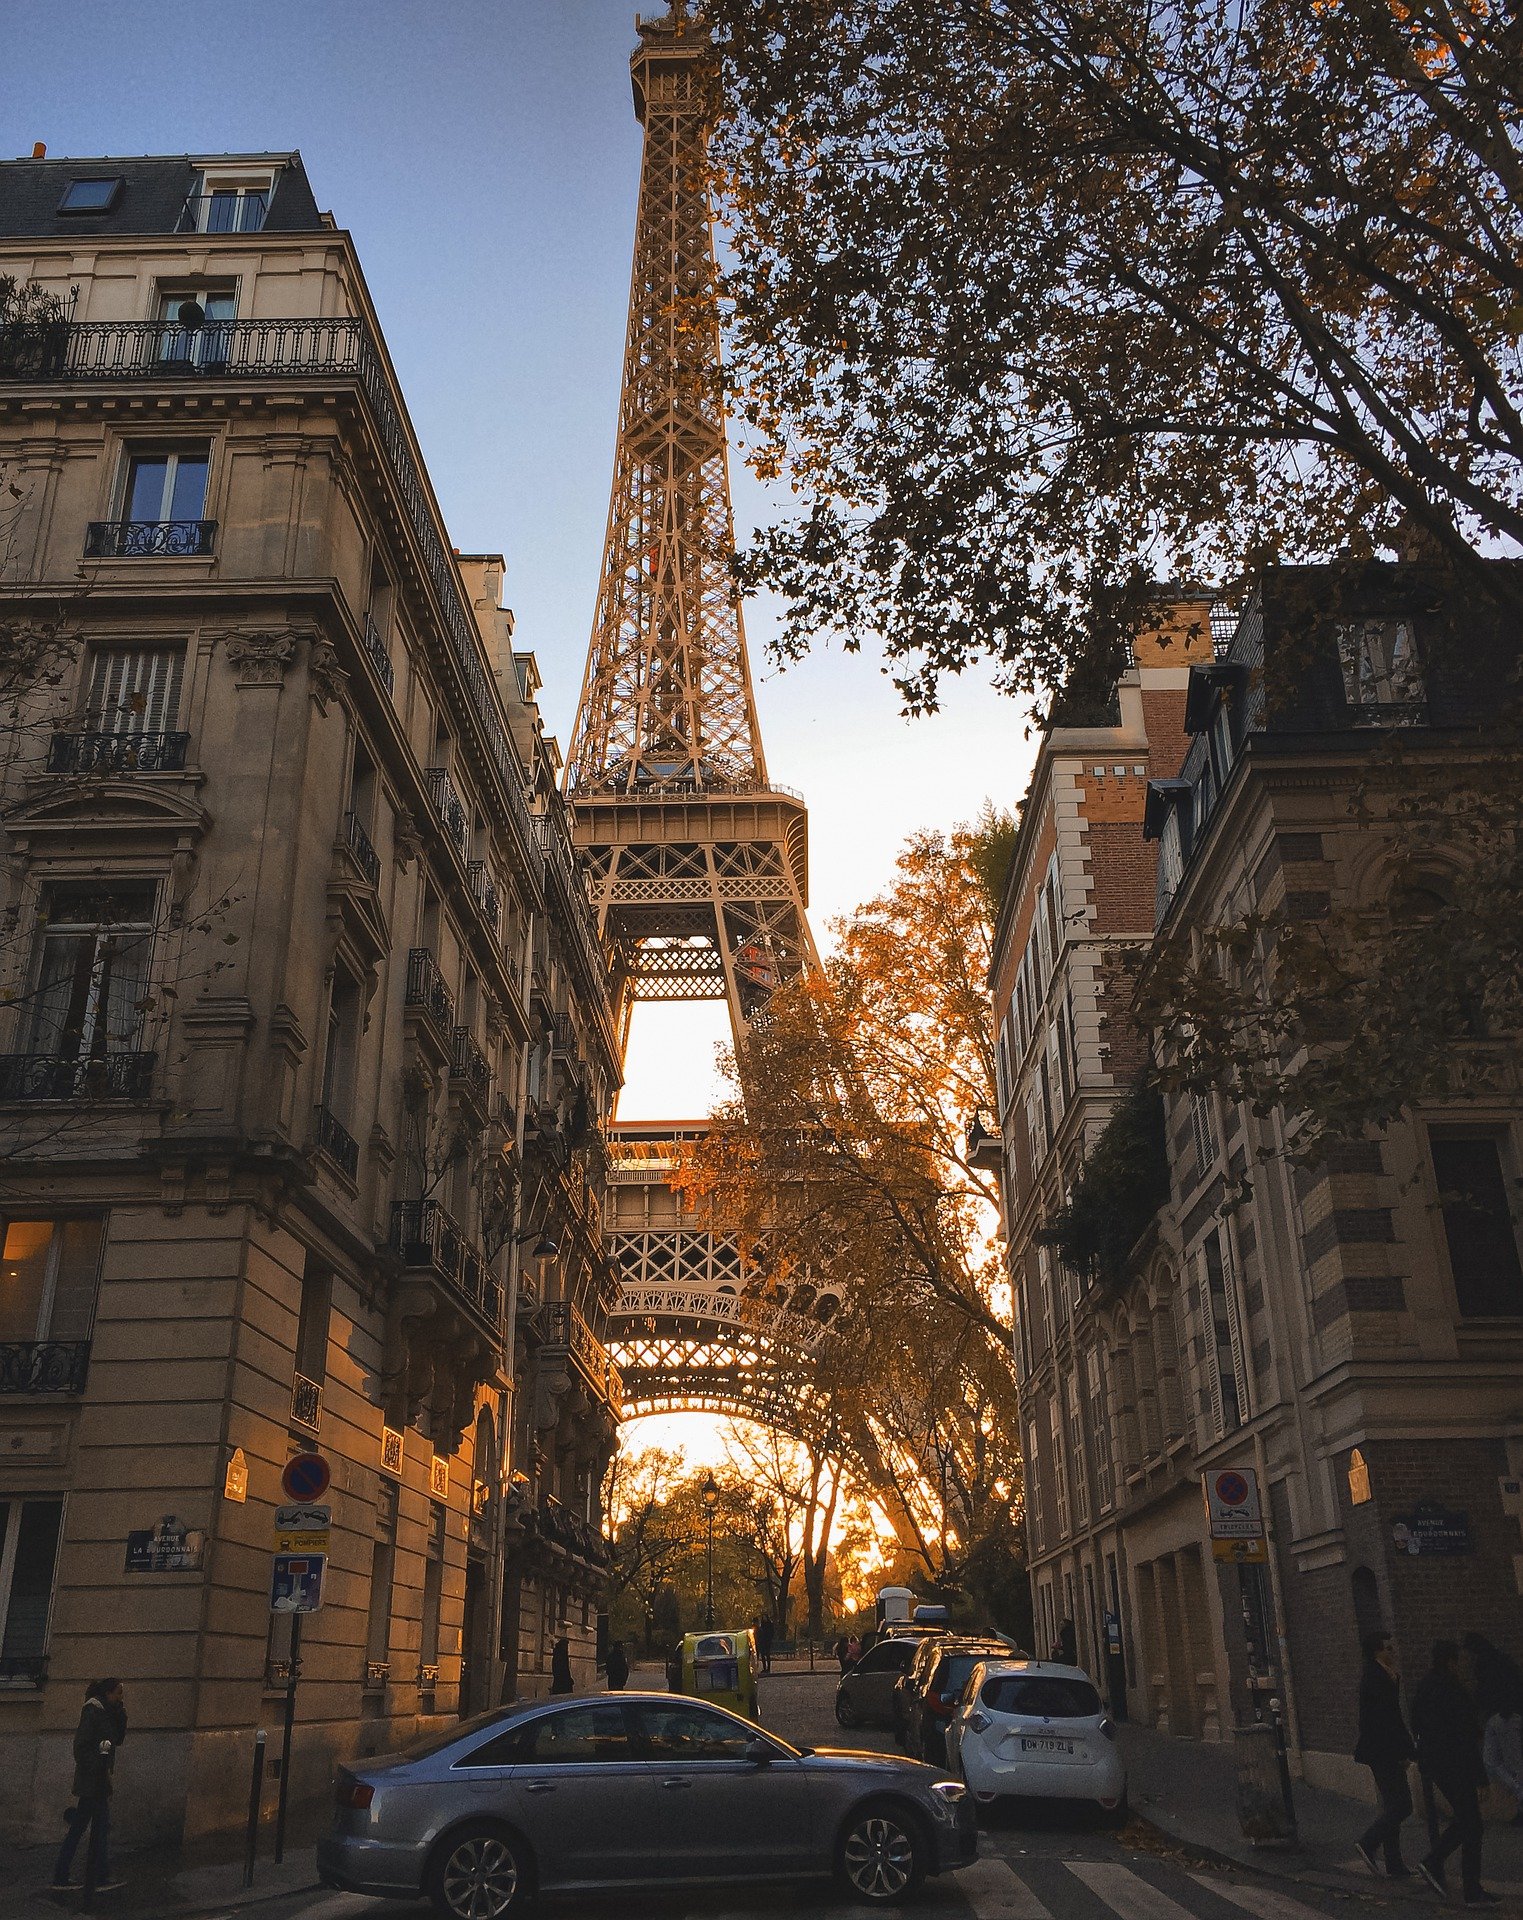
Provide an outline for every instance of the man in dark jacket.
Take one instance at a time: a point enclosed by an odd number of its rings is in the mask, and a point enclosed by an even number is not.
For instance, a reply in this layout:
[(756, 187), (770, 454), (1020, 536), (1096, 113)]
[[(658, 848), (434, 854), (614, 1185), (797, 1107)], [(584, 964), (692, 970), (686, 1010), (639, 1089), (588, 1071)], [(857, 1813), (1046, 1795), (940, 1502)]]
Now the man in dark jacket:
[(122, 1681), (112, 1677), (93, 1682), (89, 1688), (73, 1743), (74, 1773), (72, 1790), (78, 1803), (67, 1815), (67, 1832), (52, 1874), (54, 1886), (68, 1886), (71, 1865), (79, 1843), (87, 1828), (91, 1830), (90, 1850), (94, 1866), (94, 1882), (98, 1890), (120, 1884), (109, 1879), (109, 1810), (116, 1751), (126, 1736), (127, 1721)]
[(1436, 1893), (1445, 1894), (1444, 1864), (1457, 1849), (1461, 1854), (1463, 1903), (1472, 1907), (1497, 1905), (1498, 1897), (1482, 1887), (1480, 1878), (1483, 1826), (1478, 1793), (1487, 1784), (1481, 1749), (1482, 1728), (1475, 1702), (1458, 1676), (1459, 1645), (1450, 1639), (1434, 1642), (1431, 1670), (1418, 1688), (1412, 1711), (1420, 1765), (1448, 1802), (1453, 1816), (1431, 1851), (1419, 1864), (1419, 1871)]
[(1397, 1656), (1390, 1636), (1382, 1631), (1365, 1636), (1364, 1663), (1359, 1689), (1359, 1730), (1353, 1757), (1372, 1771), (1380, 1803), (1381, 1813), (1356, 1843), (1357, 1851), (1374, 1873), (1377, 1851), (1383, 1854), (1386, 1872), (1390, 1877), (1408, 1878), (1410, 1871), (1403, 1863), (1400, 1850), (1400, 1828), (1413, 1809), (1407, 1770), (1417, 1751), (1402, 1713)]
[(758, 1617), (755, 1628), (756, 1646), (762, 1674), (770, 1675), (772, 1652), (775, 1636), (774, 1624), (770, 1617), (763, 1615)]
[(627, 1683), (629, 1676), (629, 1663), (621, 1640), (614, 1639), (609, 1645), (606, 1663), (606, 1682), (608, 1690), (621, 1690)]
[(552, 1653), (550, 1694), (554, 1695), (569, 1694), (573, 1691), (573, 1679), (570, 1656), (569, 1638), (563, 1635), (554, 1645)]

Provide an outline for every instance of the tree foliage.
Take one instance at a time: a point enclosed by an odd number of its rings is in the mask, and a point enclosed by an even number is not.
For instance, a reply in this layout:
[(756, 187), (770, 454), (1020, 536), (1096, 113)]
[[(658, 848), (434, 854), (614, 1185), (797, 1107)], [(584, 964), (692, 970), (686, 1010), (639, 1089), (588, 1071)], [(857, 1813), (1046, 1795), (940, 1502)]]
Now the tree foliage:
[(1090, 1150), (1065, 1205), (1038, 1237), (1053, 1246), (1066, 1266), (1116, 1288), (1126, 1281), (1128, 1255), (1169, 1198), (1170, 1176), (1162, 1100), (1150, 1075), (1139, 1079), (1116, 1104)]
[(1111, 657), (1160, 571), (1232, 584), (1270, 560), (1370, 550), (1414, 528), (1484, 593), (1513, 591), (1475, 566), (1488, 541), (1522, 541), (1523, 168), (1518, 19), (1473, 0), (1168, 0), (712, 0), (720, 118), (711, 154), (734, 245), (726, 286), (734, 399), (762, 473), (791, 483), (799, 509), (742, 557), (741, 581), (780, 589), (789, 605), (779, 651), (794, 657), (824, 632), (854, 647), (879, 634), (910, 706), (934, 705), (939, 675), (991, 654), (1004, 687), (1024, 694), (1060, 685), (1085, 649)]

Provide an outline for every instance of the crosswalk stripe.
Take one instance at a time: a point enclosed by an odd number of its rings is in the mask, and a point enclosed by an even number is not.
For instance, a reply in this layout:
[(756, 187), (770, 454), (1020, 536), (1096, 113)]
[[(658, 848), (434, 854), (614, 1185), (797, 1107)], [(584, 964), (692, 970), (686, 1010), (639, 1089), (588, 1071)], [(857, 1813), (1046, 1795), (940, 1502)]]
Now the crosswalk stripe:
[(1257, 1920), (1319, 1920), (1314, 1910), (1270, 1888), (1258, 1884), (1232, 1881), (1206, 1873), (1193, 1873), (1190, 1877), (1199, 1886), (1257, 1916)]
[(1012, 1863), (998, 1856), (986, 1855), (949, 1877), (956, 1890), (966, 1897), (977, 1920), (1053, 1920), (1048, 1909), (1019, 1875)]
[(1125, 1920), (1196, 1920), (1185, 1908), (1127, 1867), (1114, 1863), (1068, 1861), (1068, 1870)]

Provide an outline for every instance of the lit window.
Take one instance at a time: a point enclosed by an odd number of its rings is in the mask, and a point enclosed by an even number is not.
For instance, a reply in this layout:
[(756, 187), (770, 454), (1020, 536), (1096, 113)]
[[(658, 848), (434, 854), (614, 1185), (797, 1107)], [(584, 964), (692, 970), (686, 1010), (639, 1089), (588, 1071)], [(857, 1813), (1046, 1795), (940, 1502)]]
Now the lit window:
[(74, 180), (67, 185), (57, 210), (63, 214), (99, 214), (109, 211), (114, 204), (122, 185), (121, 176)]
[(69, 1219), (12, 1219), (4, 1223), (0, 1249), (0, 1339), (7, 1342), (80, 1341), (88, 1338), (93, 1318), (101, 1236), (101, 1219), (84, 1217)]

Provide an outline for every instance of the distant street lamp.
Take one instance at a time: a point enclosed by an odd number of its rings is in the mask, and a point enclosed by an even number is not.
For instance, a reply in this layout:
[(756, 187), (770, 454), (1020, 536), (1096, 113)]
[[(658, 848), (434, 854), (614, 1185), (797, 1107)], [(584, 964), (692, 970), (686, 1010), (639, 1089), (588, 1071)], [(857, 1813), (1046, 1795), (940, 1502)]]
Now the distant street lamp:
[(714, 1521), (719, 1502), (719, 1490), (711, 1471), (702, 1482), (701, 1497), (706, 1517), (707, 1536), (706, 1629), (712, 1631), (714, 1627), (714, 1565), (713, 1558), (714, 1536)]

